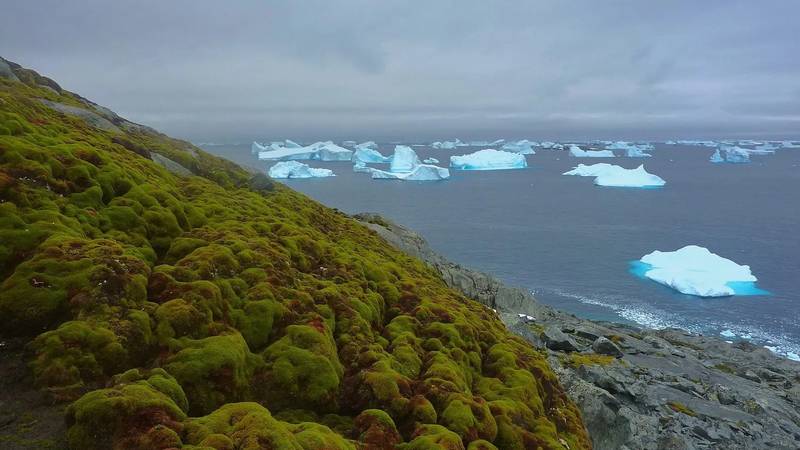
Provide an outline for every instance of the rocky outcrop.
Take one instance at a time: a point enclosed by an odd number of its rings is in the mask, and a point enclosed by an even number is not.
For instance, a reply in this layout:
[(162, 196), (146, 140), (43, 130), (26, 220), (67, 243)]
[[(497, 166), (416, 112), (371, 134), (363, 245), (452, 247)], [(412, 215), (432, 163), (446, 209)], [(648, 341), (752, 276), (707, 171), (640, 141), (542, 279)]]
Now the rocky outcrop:
[(570, 397), (580, 408), (596, 450), (627, 449), (677, 450), (682, 449), (800, 449), (800, 363), (780, 358), (768, 350), (745, 342), (730, 344), (720, 339), (673, 329), (655, 330), (581, 319), (540, 304), (526, 291), (509, 287), (493, 277), (458, 265), (435, 253), (418, 234), (375, 214), (359, 214), (358, 218), (394, 246), (425, 261), (440, 273), (445, 282), (470, 297), (496, 310), (509, 329), (548, 353), (550, 363)]

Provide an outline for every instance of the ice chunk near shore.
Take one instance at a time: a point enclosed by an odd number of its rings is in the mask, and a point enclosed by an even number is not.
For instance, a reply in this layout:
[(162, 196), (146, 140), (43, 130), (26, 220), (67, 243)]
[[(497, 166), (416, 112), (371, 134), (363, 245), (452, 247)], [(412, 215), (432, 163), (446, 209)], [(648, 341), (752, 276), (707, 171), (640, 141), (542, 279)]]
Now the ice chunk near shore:
[(395, 179), (407, 181), (435, 181), (447, 179), (450, 177), (449, 169), (427, 164), (417, 164), (408, 172), (401, 172), (385, 171), (372, 168), (369, 168), (373, 179)]
[(335, 176), (332, 170), (319, 168), (311, 168), (306, 164), (295, 161), (283, 161), (277, 163), (270, 168), (268, 173), (271, 178), (287, 179), (306, 178), (315, 178)]
[(666, 182), (658, 176), (647, 172), (642, 164), (635, 169), (626, 169), (619, 166), (603, 163), (598, 164), (588, 165), (580, 164), (572, 170), (564, 173), (565, 175), (591, 176), (596, 177), (594, 181), (595, 185), (611, 187), (634, 187), (639, 188), (664, 186)]
[(400, 173), (413, 171), (415, 167), (420, 164), (420, 160), (414, 150), (410, 147), (402, 145), (397, 145), (391, 158), (390, 172)]
[(491, 149), (483, 149), (470, 154), (462, 155), (455, 155), (450, 157), (450, 166), (457, 169), (466, 170), (489, 170), (516, 169), (528, 167), (525, 156), (516, 153)]
[(504, 144), (500, 150), (512, 152), (524, 155), (529, 155), (536, 154), (532, 147), (533, 143), (527, 140), (522, 140), (515, 142), (511, 142)]
[(750, 152), (746, 149), (736, 146), (720, 146), (710, 158), (710, 162), (715, 163), (720, 163), (724, 162), (731, 163), (750, 163)]
[(423, 160), (423, 163), (428, 164), (438, 164), (439, 162), (439, 160), (435, 158), (431, 157)]
[(614, 153), (610, 150), (598, 150), (594, 151), (588, 150), (584, 150), (579, 147), (575, 145), (570, 145), (569, 150), (570, 156), (577, 157), (615, 157)]
[(384, 156), (378, 151), (372, 148), (356, 146), (355, 150), (353, 154), (353, 162), (374, 163), (386, 163), (391, 162), (392, 158), (391, 156)]
[(754, 286), (757, 279), (751, 272), (749, 266), (741, 265), (712, 253), (706, 248), (694, 245), (688, 245), (678, 250), (670, 252), (655, 251), (642, 257), (636, 265), (635, 273), (686, 294), (703, 297), (719, 297), (737, 295), (767, 294)]

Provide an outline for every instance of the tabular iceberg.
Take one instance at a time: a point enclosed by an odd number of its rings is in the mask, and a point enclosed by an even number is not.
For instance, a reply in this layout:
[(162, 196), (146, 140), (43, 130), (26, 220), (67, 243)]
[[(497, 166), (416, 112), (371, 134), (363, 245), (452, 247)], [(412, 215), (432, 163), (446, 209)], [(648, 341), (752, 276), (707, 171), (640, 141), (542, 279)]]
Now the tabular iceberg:
[(305, 147), (302, 147), (295, 143), (287, 140), (285, 145), (281, 146), (277, 143), (272, 144), (267, 151), (259, 151), (258, 156), (260, 160), (309, 160), (332, 161), (351, 161), (354, 152), (334, 144), (332, 141), (318, 142)]
[(720, 146), (710, 158), (710, 162), (715, 163), (720, 163), (724, 162), (733, 163), (750, 163), (750, 152), (746, 149), (736, 146)]
[(615, 157), (614, 153), (610, 150), (598, 150), (594, 151), (588, 150), (584, 150), (579, 147), (575, 145), (570, 145), (569, 150), (570, 156), (577, 157)]
[(314, 178), (335, 176), (331, 169), (311, 168), (306, 164), (295, 161), (283, 161), (277, 163), (270, 168), (268, 173), (271, 178), (289, 179), (290, 178)]
[(533, 142), (526, 140), (519, 140), (521, 141), (507, 143), (501, 147), (501, 150), (526, 155), (531, 154), (529, 155), (536, 154), (532, 147), (534, 144)]
[(378, 151), (372, 148), (366, 147), (360, 147), (360, 143), (358, 147), (357, 145), (353, 154), (353, 162), (374, 163), (384, 163), (391, 162), (392, 158), (391, 156), (384, 156)]
[(469, 144), (463, 142), (457, 138), (452, 141), (446, 141), (440, 142), (438, 141), (431, 144), (430, 147), (436, 149), (454, 149), (457, 147), (468, 146)]
[(656, 175), (648, 173), (642, 164), (635, 169), (626, 169), (622, 167), (605, 163), (598, 163), (600, 164), (586, 165), (580, 164), (572, 170), (564, 173), (563, 175), (571, 175), (595, 177), (594, 183), (595, 185), (611, 187), (635, 187), (639, 188), (648, 187), (660, 187), (666, 184), (665, 180)]
[(754, 287), (757, 278), (751, 273), (749, 265), (739, 265), (732, 261), (717, 255), (702, 247), (694, 245), (688, 245), (676, 251), (670, 252), (655, 251), (642, 257), (638, 262), (634, 272), (642, 276), (672, 288), (685, 294), (703, 297), (719, 297), (736, 295), (763, 294), (768, 294)]
[(560, 150), (564, 148), (563, 144), (546, 141), (540, 143), (540, 147), (543, 149)]
[(408, 181), (434, 181), (448, 179), (450, 176), (449, 169), (426, 164), (418, 164), (409, 172), (398, 172), (384, 171), (372, 168), (370, 170), (373, 179), (396, 179)]
[(798, 143), (791, 141), (782, 141), (781, 143), (781, 147), (784, 148), (800, 148), (800, 143)]
[(499, 151), (494, 149), (485, 149), (470, 154), (462, 155), (455, 155), (450, 157), (450, 166), (462, 170), (488, 170), (517, 169), (527, 167), (526, 159), (523, 155), (516, 153), (503, 151)]
[(428, 164), (438, 164), (439, 162), (439, 160), (435, 158), (431, 157), (424, 160), (423, 159), (423, 163)]

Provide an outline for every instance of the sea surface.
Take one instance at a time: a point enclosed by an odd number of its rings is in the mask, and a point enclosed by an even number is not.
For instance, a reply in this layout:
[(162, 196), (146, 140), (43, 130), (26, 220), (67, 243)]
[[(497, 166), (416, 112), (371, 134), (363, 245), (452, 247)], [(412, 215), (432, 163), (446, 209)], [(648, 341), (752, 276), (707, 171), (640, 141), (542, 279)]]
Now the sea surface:
[[(492, 171), (451, 171), (451, 180), (435, 182), (411, 182), (371, 179), (368, 174), (352, 172), (352, 163), (305, 161), (312, 166), (332, 169), (337, 177), (320, 179), (282, 180), (285, 184), (325, 204), (348, 213), (378, 212), (421, 233), (436, 251), (457, 262), (490, 273), (508, 283), (529, 289), (540, 301), (585, 318), (637, 324), (653, 328), (676, 327), (735, 340), (744, 338), (784, 353), (800, 353), (800, 149), (778, 150), (775, 155), (753, 157), (750, 164), (711, 164), (708, 159), (714, 148), (657, 144), (652, 158), (572, 158), (565, 151), (537, 150), (537, 154), (527, 156), (528, 169)], [(771, 294), (703, 299), (685, 295), (630, 273), (630, 263), (655, 250), (672, 251), (690, 244), (700, 245), (739, 264), (747, 264), (758, 278), (758, 286)], [(666, 186), (658, 189), (612, 188), (594, 186), (592, 178), (560, 175), (580, 163), (588, 164), (607, 161), (630, 169), (644, 163), (647, 170), (667, 180)], [(264, 171), (275, 162), (258, 161), (247, 145), (205, 145), (207, 151)], [(446, 167), (450, 155), (473, 152), (478, 148), (460, 147), (455, 150), (438, 150), (416, 145), (420, 158), (435, 157)], [(381, 144), (383, 154), (391, 154), (394, 144)]]

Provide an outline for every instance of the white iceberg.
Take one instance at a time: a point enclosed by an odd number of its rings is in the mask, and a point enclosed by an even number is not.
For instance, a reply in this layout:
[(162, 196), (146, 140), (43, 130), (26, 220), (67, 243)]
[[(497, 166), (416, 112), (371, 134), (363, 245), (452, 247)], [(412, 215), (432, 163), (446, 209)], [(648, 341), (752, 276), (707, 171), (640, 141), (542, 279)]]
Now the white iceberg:
[(420, 160), (414, 150), (410, 147), (402, 145), (395, 146), (394, 155), (391, 158), (390, 172), (402, 173), (406, 172), (410, 172), (414, 170), (414, 168), (420, 164)]
[(376, 150), (378, 149), (378, 145), (373, 141), (367, 141), (362, 143), (354, 145), (354, 148), (359, 149), (357, 148), (372, 149)]
[(391, 156), (383, 156), (378, 150), (368, 147), (364, 147), (356, 146), (355, 150), (353, 154), (353, 162), (374, 163), (384, 163), (391, 162), (392, 158)]
[(622, 167), (605, 163), (598, 163), (600, 164), (586, 165), (580, 164), (572, 170), (564, 173), (563, 175), (570, 175), (596, 177), (594, 181), (595, 185), (611, 187), (635, 187), (639, 188), (648, 187), (660, 187), (666, 184), (665, 180), (656, 175), (648, 173), (642, 164), (635, 169), (626, 169)]
[(456, 147), (469, 146), (469, 144), (463, 142), (459, 139), (456, 139), (452, 141), (446, 141), (440, 142), (438, 141), (431, 144), (430, 147), (436, 149), (455, 149)]
[(651, 144), (632, 144), (627, 142), (620, 141), (607, 145), (605, 148), (608, 150), (624, 150), (627, 157), (651, 157), (652, 155), (644, 152), (655, 149)]
[(269, 170), (268, 173), (271, 178), (287, 179), (292, 178), (315, 178), (335, 176), (332, 170), (319, 168), (311, 168), (306, 164), (295, 161), (281, 161), (272, 166)]
[(762, 144), (757, 146), (752, 149), (749, 149), (748, 152), (751, 155), (765, 155), (774, 154), (779, 147), (770, 143)]
[(417, 164), (410, 172), (399, 172), (385, 171), (372, 168), (369, 168), (373, 179), (395, 179), (409, 181), (434, 181), (448, 179), (450, 176), (449, 169), (427, 164)]
[(276, 143), (271, 144), (266, 151), (258, 151), (258, 158), (261, 160), (308, 160), (333, 161), (351, 161), (354, 152), (335, 144), (331, 141), (319, 142), (303, 147), (291, 141), (287, 140), (283, 145)]
[(547, 141), (543, 141), (545, 142), (541, 142), (539, 146), (543, 149), (557, 150), (561, 150), (564, 148), (563, 144)]
[(503, 151), (499, 151), (494, 149), (484, 149), (470, 154), (462, 155), (455, 155), (450, 157), (450, 166), (457, 169), (466, 170), (490, 170), (513, 169), (524, 168), (528, 166), (524, 155), (516, 153)]
[(709, 160), (713, 163), (721, 163), (725, 162), (730, 163), (750, 163), (750, 152), (746, 149), (736, 146), (719, 146)]
[(680, 140), (676, 143), (682, 145), (696, 146), (715, 147), (719, 144), (718, 143), (714, 141), (687, 140)]
[(437, 159), (432, 157), (423, 160), (423, 163), (428, 164), (438, 164), (440, 161)]
[(343, 141), (341, 145), (344, 147), (349, 147), (351, 148), (356, 146), (358, 142), (350, 140), (345, 140), (347, 141)]
[(644, 277), (665, 285), (685, 294), (703, 297), (719, 297), (736, 295), (739, 284), (751, 285), (758, 280), (751, 272), (748, 265), (739, 265), (732, 261), (712, 253), (708, 249), (694, 245), (688, 245), (676, 251), (670, 252), (655, 251), (642, 257), (639, 261), (642, 265), (639, 269)]
[(532, 147), (534, 143), (527, 140), (522, 140), (515, 142), (511, 142), (504, 144), (500, 150), (512, 152), (525, 155), (529, 155), (536, 154)]
[(579, 147), (575, 145), (570, 145), (569, 150), (570, 156), (577, 157), (615, 157), (614, 153), (610, 150), (598, 150), (594, 151), (590, 150), (584, 150)]
[(781, 143), (781, 147), (784, 148), (800, 148), (800, 143), (791, 141), (782, 141)]

